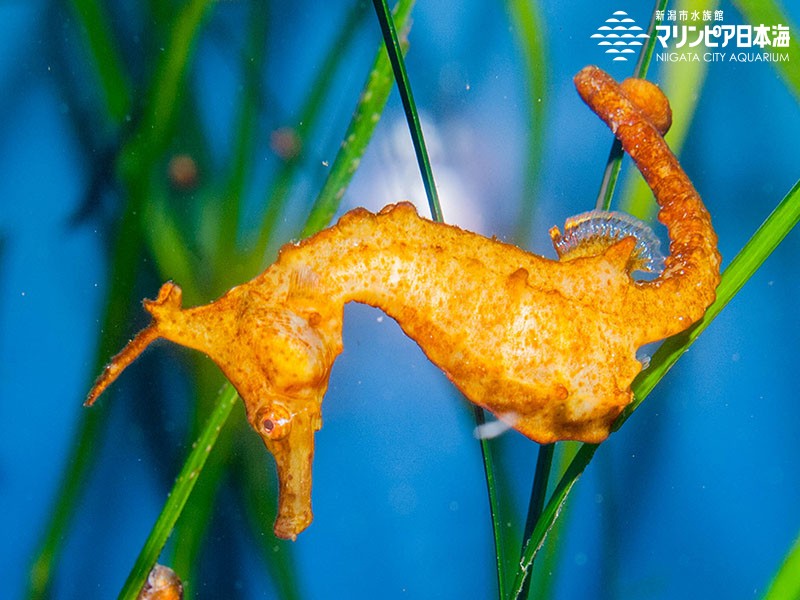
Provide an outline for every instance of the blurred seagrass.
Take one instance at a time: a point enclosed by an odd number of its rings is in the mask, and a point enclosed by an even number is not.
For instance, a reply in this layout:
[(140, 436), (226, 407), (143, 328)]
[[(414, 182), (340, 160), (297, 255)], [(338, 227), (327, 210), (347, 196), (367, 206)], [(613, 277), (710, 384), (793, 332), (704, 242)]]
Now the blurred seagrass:
[(109, 33), (111, 29), (107, 25), (108, 21), (103, 7), (94, 0), (72, 0), (72, 5), (82, 24), (90, 50), (90, 55), (95, 64), (100, 87), (103, 91), (107, 112), (111, 119), (118, 125), (122, 124), (131, 111), (132, 105), (131, 87), (116, 46)]
[[(776, 0), (732, 0), (732, 4), (738, 9), (749, 23), (753, 25), (762, 25), (775, 26), (780, 24), (789, 28), (789, 32), (795, 35), (798, 30), (796, 24), (792, 23)], [(800, 48), (795, 37), (786, 46), (772, 51), (789, 54), (789, 61), (774, 61), (770, 63), (774, 66), (796, 99), (800, 102), (800, 70), (797, 66), (800, 62)]]
[[(141, 129), (155, 120), (147, 114), (157, 106), (163, 108), (162, 122), (170, 122), (174, 117), (172, 106), (163, 96), (178, 88), (178, 82), (169, 80), (183, 78), (185, 61), (209, 0), (195, 1), (187, 5), (179, 21), (172, 43), (163, 56), (162, 63), (170, 63), (170, 68), (159, 67), (150, 90), (154, 104), (148, 105), (138, 126), (121, 152), (118, 166), (126, 191), (123, 215), (115, 235), (116, 241), (109, 266), (109, 273), (135, 273), (142, 244), (139, 212), (146, 199), (150, 165), (132, 149), (134, 145), (146, 154), (143, 140), (155, 145), (162, 145), (163, 128), (153, 132)], [(43, 541), (32, 564), (28, 595), (32, 598), (46, 597), (52, 584), (53, 572), (64, 536), (79, 499), (83, 481), (95, 460), (92, 451), (107, 416), (99, 411), (83, 414), (57, 498), (52, 517), (47, 526)], [(106, 32), (110, 31), (102, 6), (92, 0), (75, 0), (74, 7), (87, 32), (89, 49), (96, 66), (108, 113), (118, 125), (124, 121), (132, 104), (129, 85), (116, 49)], [(98, 372), (123, 341), (125, 333), (118, 329), (117, 325), (128, 321), (135, 276), (107, 278), (111, 282), (94, 363)]]
[(785, 558), (782, 564), (771, 582), (767, 591), (763, 597), (763, 600), (782, 600), (800, 597), (800, 536), (798, 536)]
[(538, 182), (545, 153), (545, 135), (546, 93), (549, 69), (546, 48), (547, 33), (538, 0), (506, 0), (506, 9), (517, 43), (524, 67), (526, 100), (529, 106), (526, 115), (528, 128), (524, 170), (524, 179), (514, 237), (520, 245), (528, 244), (532, 226)]

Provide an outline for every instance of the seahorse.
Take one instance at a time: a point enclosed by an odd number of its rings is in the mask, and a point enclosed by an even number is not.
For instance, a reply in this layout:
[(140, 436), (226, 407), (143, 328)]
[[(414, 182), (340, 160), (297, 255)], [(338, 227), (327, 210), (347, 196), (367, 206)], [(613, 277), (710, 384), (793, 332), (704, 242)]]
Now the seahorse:
[[(160, 337), (205, 353), (219, 366), (243, 399), (249, 422), (275, 458), (279, 482), (279, 509), (273, 532), (279, 537), (293, 539), (312, 522), (311, 492), (314, 434), (321, 426), (321, 405), (335, 358), (342, 352), (343, 307), (350, 301), (376, 306), (392, 317), (469, 400), (506, 419), (520, 432), (541, 444), (566, 439), (597, 443), (605, 440), (616, 417), (632, 399), (631, 383), (642, 367), (635, 352), (642, 345), (682, 331), (701, 318), (714, 297), (719, 278), (720, 256), (708, 211), (661, 136), (670, 124), (668, 101), (656, 86), (640, 79), (619, 84), (597, 67), (586, 67), (574, 77), (580, 97), (610, 126), (653, 189), (671, 241), (663, 272), (649, 282), (633, 279), (632, 272), (641, 259), (635, 251), (637, 240), (623, 227), (617, 235), (589, 235), (587, 239), (572, 240), (558, 260), (543, 258), (501, 241), (421, 218), (411, 204), (389, 205), (375, 215), (361, 208), (347, 213), (333, 226), (301, 242), (284, 245), (275, 263), (254, 279), (232, 289), (209, 305), (182, 309), (180, 288), (170, 281), (162, 286), (156, 300), (143, 302), (153, 321), (110, 362), (87, 397), (89, 405), (150, 342)], [(556, 228), (550, 232), (557, 247), (564, 238)]]

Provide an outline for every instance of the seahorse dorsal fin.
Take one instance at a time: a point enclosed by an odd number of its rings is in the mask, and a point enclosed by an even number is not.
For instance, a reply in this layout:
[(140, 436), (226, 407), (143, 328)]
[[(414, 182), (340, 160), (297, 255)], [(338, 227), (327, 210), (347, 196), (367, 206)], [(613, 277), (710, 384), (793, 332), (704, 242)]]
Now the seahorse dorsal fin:
[[(561, 261), (568, 261), (576, 258), (602, 255), (622, 240), (632, 237), (634, 244), (626, 258), (625, 268), (630, 274), (634, 271), (657, 272), (663, 270), (663, 257), (660, 251), (660, 242), (647, 224), (625, 213), (596, 210), (582, 213), (566, 220), (563, 235), (557, 227), (551, 228), (550, 235), (557, 253)], [(621, 254), (622, 249), (616, 251)]]

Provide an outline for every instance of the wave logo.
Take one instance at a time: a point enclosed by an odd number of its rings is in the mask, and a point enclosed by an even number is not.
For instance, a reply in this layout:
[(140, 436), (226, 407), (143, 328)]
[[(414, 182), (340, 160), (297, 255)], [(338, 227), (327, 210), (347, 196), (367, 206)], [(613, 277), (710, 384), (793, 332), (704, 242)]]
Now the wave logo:
[(636, 50), (632, 47), (639, 47), (643, 45), (642, 39), (647, 39), (648, 35), (635, 23), (634, 19), (630, 18), (625, 11), (615, 11), (591, 37), (593, 39), (599, 39), (598, 45), (606, 48), (605, 53), (613, 56), (613, 61), (627, 61), (629, 54), (635, 54)]

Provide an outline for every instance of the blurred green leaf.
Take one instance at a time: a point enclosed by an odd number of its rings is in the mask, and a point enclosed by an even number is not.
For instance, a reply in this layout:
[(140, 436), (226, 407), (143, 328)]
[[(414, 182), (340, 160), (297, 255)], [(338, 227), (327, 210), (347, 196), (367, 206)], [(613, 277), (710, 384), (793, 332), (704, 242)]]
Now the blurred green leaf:
[[(732, 0), (732, 4), (740, 11), (748, 22), (754, 26), (763, 24), (769, 27), (780, 25), (789, 26), (790, 35), (796, 36), (798, 29), (785, 14), (777, 0)], [(798, 101), (800, 101), (800, 62), (800, 50), (796, 38), (793, 38), (787, 47), (777, 48), (765, 48), (763, 50), (788, 54), (789, 59), (785, 61), (776, 61), (769, 63), (774, 66)]]
[(784, 600), (800, 598), (800, 535), (790, 550), (781, 566), (777, 572), (766, 593), (763, 597), (763, 600)]
[(132, 101), (130, 85), (128, 79), (127, 74), (116, 46), (112, 40), (113, 33), (103, 8), (96, 0), (72, 0), (73, 7), (79, 17), (82, 28), (86, 35), (90, 50), (90, 54), (96, 69), (100, 85), (104, 94), (109, 115), (117, 124), (122, 124), (130, 114)]
[(243, 80), (233, 144), (232, 158), (226, 184), (220, 203), (210, 205), (203, 213), (213, 220), (208, 224), (214, 229), (214, 246), (208, 254), (216, 264), (214, 270), (227, 280), (219, 287), (225, 289), (238, 279), (239, 269), (231, 268), (232, 264), (238, 263), (237, 243), (241, 210), (247, 184), (252, 173), (258, 130), (258, 117), (264, 95), (262, 81), (265, 70), (269, 29), (269, 12), (267, 3), (259, 1), (250, 3), (249, 27), (244, 54), (242, 58)]
[(527, 149), (524, 170), (525, 176), (514, 238), (521, 244), (525, 244), (530, 236), (538, 184), (545, 148), (545, 135), (546, 93), (549, 63), (546, 52), (546, 32), (539, 5), (536, 0), (506, 0), (506, 8), (513, 28), (524, 66), (528, 111)]
[(195, 282), (195, 267), (194, 262), (187, 249), (187, 243), (175, 223), (163, 199), (159, 197), (147, 202), (143, 209), (143, 216), (148, 225), (145, 229), (145, 234), (150, 248), (155, 258), (156, 264), (162, 279), (178, 281), (183, 291), (186, 304), (190, 305), (199, 301), (201, 294)]
[(142, 108), (142, 115), (134, 133), (121, 153), (120, 169), (122, 178), (130, 185), (149, 171), (155, 161), (162, 157), (170, 140), (177, 113), (181, 105), (180, 95), (191, 54), (203, 21), (214, 2), (213, 0), (189, 0), (178, 14), (169, 32), (169, 37), (158, 62)]

